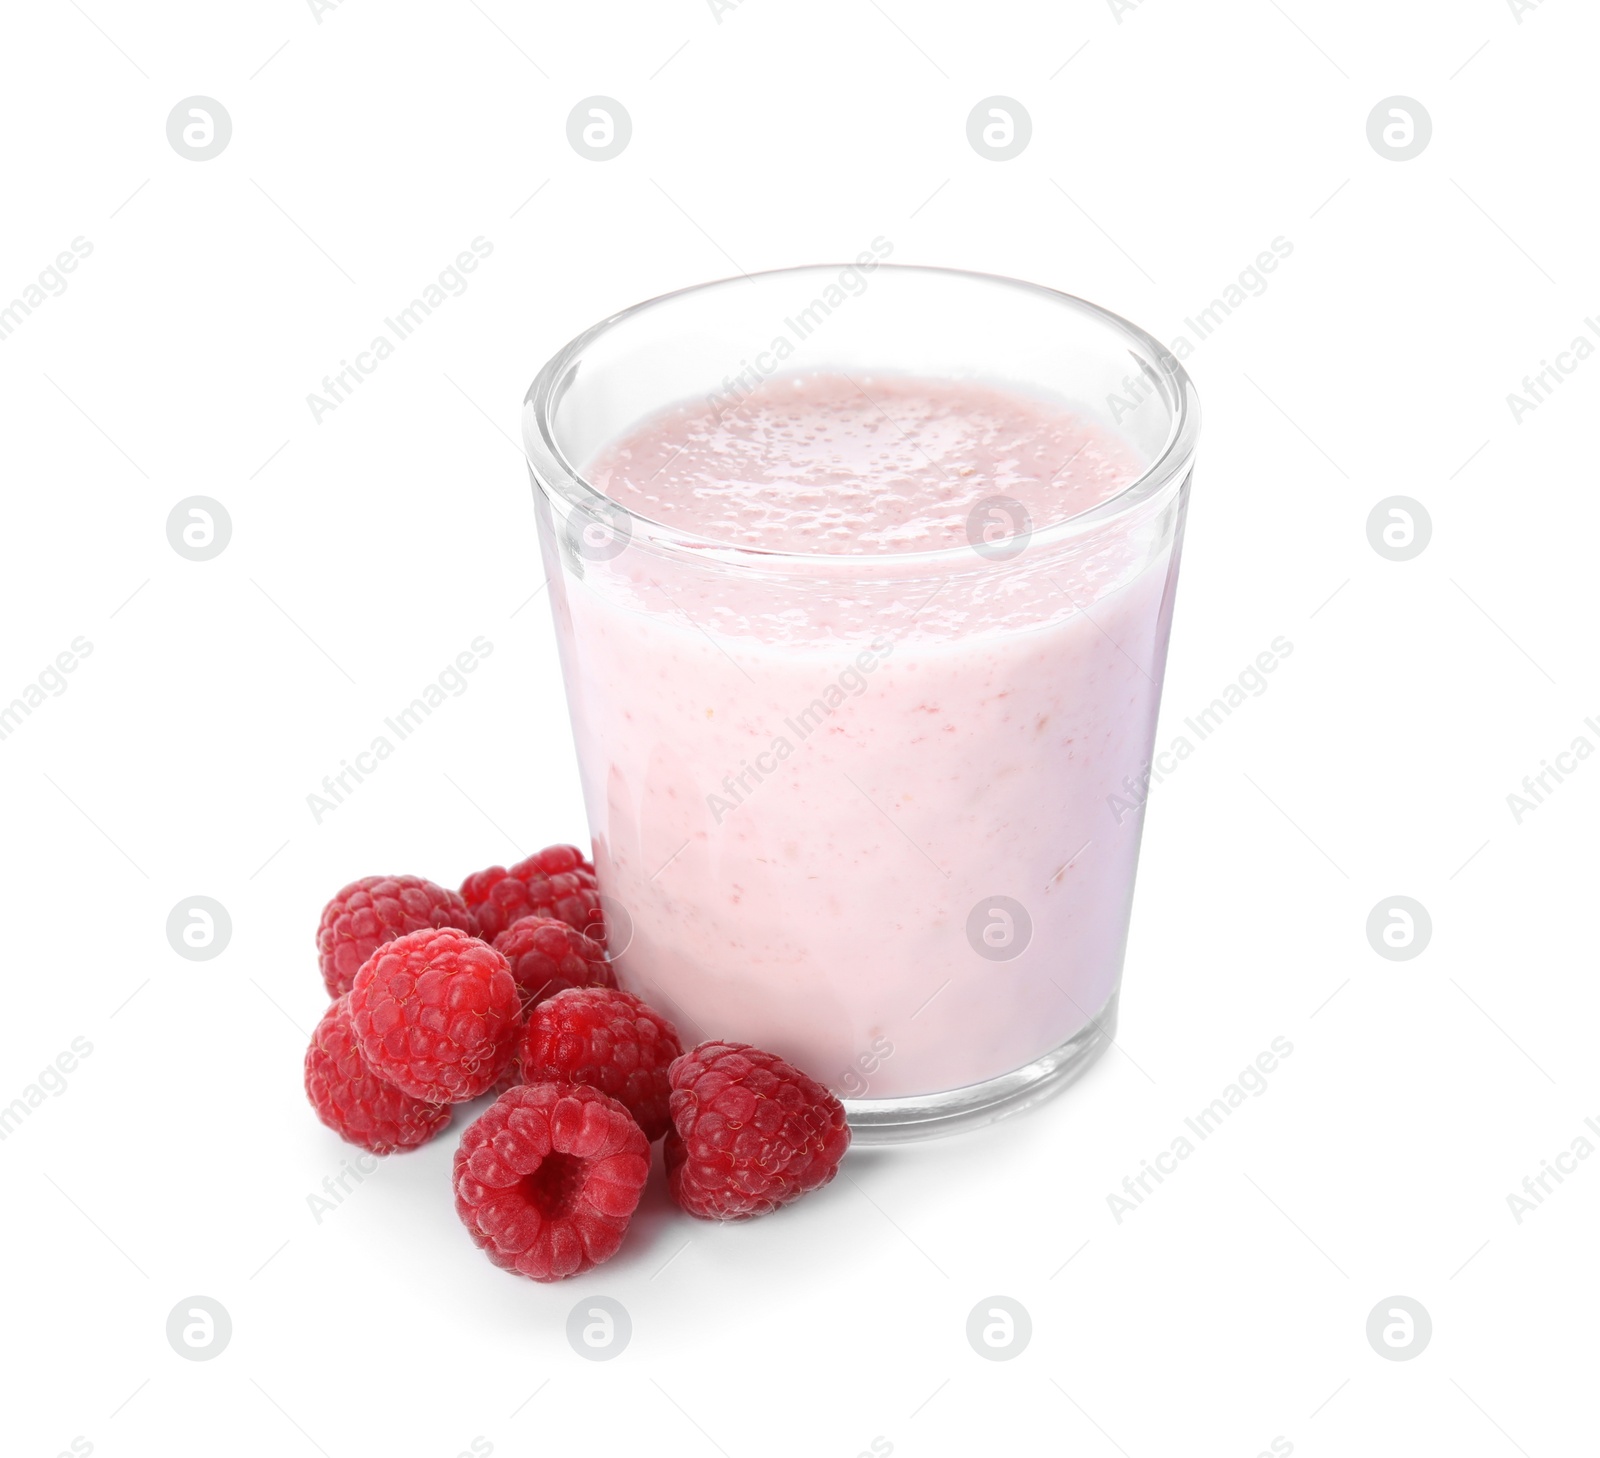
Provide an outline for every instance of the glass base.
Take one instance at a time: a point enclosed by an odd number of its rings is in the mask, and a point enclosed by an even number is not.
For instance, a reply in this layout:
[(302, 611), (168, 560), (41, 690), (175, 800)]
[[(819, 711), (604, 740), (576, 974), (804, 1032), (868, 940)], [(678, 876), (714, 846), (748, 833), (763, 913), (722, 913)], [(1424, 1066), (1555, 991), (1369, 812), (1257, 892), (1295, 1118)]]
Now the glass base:
[(899, 1098), (842, 1099), (856, 1146), (895, 1144), (935, 1138), (983, 1126), (1034, 1105), (1064, 1089), (1086, 1070), (1115, 1037), (1118, 995), (1114, 992), (1103, 1008), (1080, 1032), (1024, 1067), (984, 1082), (937, 1093)]

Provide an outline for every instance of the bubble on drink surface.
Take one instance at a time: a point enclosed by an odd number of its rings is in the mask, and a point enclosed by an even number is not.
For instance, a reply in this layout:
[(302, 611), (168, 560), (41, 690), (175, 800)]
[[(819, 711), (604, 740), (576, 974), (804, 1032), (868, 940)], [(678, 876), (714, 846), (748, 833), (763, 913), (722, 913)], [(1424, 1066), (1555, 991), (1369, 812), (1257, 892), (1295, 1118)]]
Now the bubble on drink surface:
[(166, 521), (166, 533), (170, 544), (178, 554), (192, 561), (207, 561), (221, 554), (231, 539), (231, 517), (222, 503), (210, 497), (194, 496), (179, 501), (170, 511)]
[(992, 895), (981, 899), (970, 911), (966, 924), (966, 933), (969, 943), (977, 954), (989, 961), (1010, 961), (1021, 955), (1030, 943), (1032, 934), (1031, 916), (1023, 904), (1010, 896)]
[(1399, 162), (1413, 160), (1429, 145), (1432, 133), (1432, 120), (1426, 108), (1416, 99), (1397, 94), (1378, 102), (1369, 113), (1366, 124), (1367, 135), (1374, 152), (1387, 160)]
[(632, 534), (631, 518), (624, 508), (610, 502), (596, 502), (575, 506), (567, 517), (564, 527), (564, 537), (572, 556), (584, 561), (601, 562), (613, 560), (628, 548)]
[(231, 917), (222, 903), (208, 896), (194, 895), (179, 901), (169, 913), (166, 923), (167, 938), (174, 951), (187, 960), (205, 962), (223, 953), (231, 939)]
[(568, 1342), (579, 1356), (590, 1361), (608, 1361), (620, 1355), (630, 1343), (632, 1331), (631, 1319), (625, 1307), (616, 1299), (605, 1296), (591, 1296), (581, 1300), (571, 1309), (565, 1325)]
[(1390, 1361), (1408, 1361), (1422, 1354), (1431, 1340), (1432, 1328), (1431, 1316), (1423, 1305), (1415, 1299), (1404, 1295), (1393, 1295), (1378, 1302), (1369, 1313), (1366, 1324), (1366, 1332), (1369, 1343), (1378, 1355)]
[(968, 114), (966, 132), (970, 145), (979, 156), (991, 161), (1009, 161), (1020, 155), (1031, 141), (1032, 124), (1030, 115), (1022, 103), (1008, 96), (994, 95), (979, 101)]
[(1009, 561), (1020, 555), (1031, 541), (1032, 527), (1031, 516), (1024, 505), (1013, 497), (991, 496), (977, 502), (969, 512), (966, 528), (969, 543), (978, 554), (992, 561)]
[(596, 94), (579, 101), (569, 113), (566, 124), (566, 133), (573, 150), (586, 160), (605, 161), (620, 155), (630, 142), (632, 130), (631, 118), (624, 105), (612, 98)]
[(979, 1356), (992, 1361), (1008, 1361), (1020, 1355), (1028, 1346), (1032, 1332), (1031, 1318), (1025, 1307), (1013, 1297), (996, 1295), (980, 1300), (972, 1309), (965, 1324), (968, 1342)]
[(1420, 555), (1430, 542), (1432, 531), (1431, 517), (1425, 507), (1417, 500), (1403, 496), (1391, 496), (1380, 501), (1371, 509), (1366, 522), (1366, 533), (1370, 544), (1377, 553), (1388, 560), (1398, 562), (1408, 561)]
[(1397, 895), (1380, 900), (1370, 912), (1365, 926), (1368, 942), (1380, 956), (1393, 961), (1405, 961), (1419, 956), (1430, 942), (1432, 930), (1431, 917), (1426, 908), (1414, 898)]
[(198, 95), (189, 97), (177, 103), (167, 117), (166, 132), (170, 145), (179, 156), (191, 161), (208, 161), (219, 155), (228, 146), (232, 132), (231, 118), (225, 107), (213, 98)]
[(230, 1342), (232, 1329), (231, 1318), (225, 1307), (215, 1299), (204, 1295), (192, 1295), (181, 1300), (171, 1309), (166, 1322), (166, 1334), (170, 1345), (179, 1356), (194, 1362), (208, 1361), (220, 1355)]

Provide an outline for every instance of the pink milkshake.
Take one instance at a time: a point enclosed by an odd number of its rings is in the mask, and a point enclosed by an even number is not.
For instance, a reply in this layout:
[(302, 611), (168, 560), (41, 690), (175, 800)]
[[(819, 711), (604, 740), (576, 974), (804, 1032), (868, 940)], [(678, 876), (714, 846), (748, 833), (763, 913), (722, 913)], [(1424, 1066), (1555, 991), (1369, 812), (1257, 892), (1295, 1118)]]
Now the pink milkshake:
[(622, 981), (677, 1019), (687, 1040), (743, 1039), (781, 1054), (846, 1097), (854, 1123), (904, 1130), (1003, 1106), (1051, 1083), (1109, 1036), (1126, 940), (1142, 818), (1124, 782), (1144, 766), (1153, 736), (1175, 583), (1182, 492), (1115, 511), (1152, 464), (1138, 439), (1047, 393), (1008, 383), (824, 366), (771, 373), (740, 389), (644, 411), (576, 462), (599, 507), (541, 523), (594, 852)]

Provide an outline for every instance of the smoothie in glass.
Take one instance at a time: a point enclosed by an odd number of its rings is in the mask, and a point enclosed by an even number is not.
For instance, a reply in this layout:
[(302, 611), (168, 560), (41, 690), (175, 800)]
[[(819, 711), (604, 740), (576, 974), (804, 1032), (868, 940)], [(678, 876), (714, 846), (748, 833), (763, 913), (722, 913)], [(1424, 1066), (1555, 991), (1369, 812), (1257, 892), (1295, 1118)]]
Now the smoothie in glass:
[[(1042, 621), (1034, 593), (975, 602), (962, 592), (939, 593), (905, 626), (883, 620), (856, 598), (818, 602), (804, 619), (755, 627), (741, 584), (719, 577), (668, 586), (647, 560), (622, 554), (613, 570), (631, 577), (632, 607), (576, 589), (566, 596), (562, 626), (582, 681), (572, 706), (597, 816), (596, 861), (602, 888), (628, 911), (633, 937), (619, 960), (623, 981), (664, 1001), (700, 1035), (737, 1038), (773, 1050), (845, 1094), (896, 1097), (973, 1084), (1006, 1073), (1069, 1038), (1106, 1007), (1120, 966), (1140, 820), (1107, 812), (1131, 767), (1124, 748), (1152, 731), (1165, 630), (1166, 553), (1127, 575), (1102, 561), (1075, 575), (1064, 565)], [(650, 419), (589, 463), (589, 480), (629, 512), (753, 549), (857, 555), (968, 546), (975, 510), (978, 542), (1003, 553), (1015, 522), (991, 498), (1021, 505), (1027, 523), (1060, 521), (1116, 495), (1144, 465), (1126, 443), (1058, 407), (977, 384), (822, 375), (772, 378), (732, 410), (683, 406)]]
[[(831, 269), (799, 269), (726, 281), (654, 300), (598, 325), (551, 360), (529, 393), (524, 420), (544, 557), (609, 937), (621, 981), (676, 1020), (687, 1043), (714, 1037), (748, 1042), (779, 1054), (840, 1093), (859, 1140), (909, 1139), (996, 1117), (1063, 1085), (1112, 1035), (1144, 815), (1138, 784), (1154, 738), (1197, 424), (1191, 385), (1172, 356), (1127, 322), (1065, 294), (975, 274), (880, 266), (869, 284), (829, 292)], [(772, 330), (816, 319), (798, 353)]]

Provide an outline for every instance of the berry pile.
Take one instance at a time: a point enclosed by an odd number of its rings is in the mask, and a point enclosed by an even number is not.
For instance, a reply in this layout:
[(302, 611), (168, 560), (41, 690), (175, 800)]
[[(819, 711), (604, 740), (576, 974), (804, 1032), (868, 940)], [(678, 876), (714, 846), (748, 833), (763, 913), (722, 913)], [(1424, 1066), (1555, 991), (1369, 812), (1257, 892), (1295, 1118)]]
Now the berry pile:
[(367, 877), (344, 888), (324, 908), (317, 932), (319, 966), (332, 1002), (313, 1035), (305, 1060), (305, 1090), (320, 1120), (343, 1138), (379, 1155), (417, 1147), (449, 1125), (451, 1106), (493, 1093), (496, 1099), (466, 1130), (453, 1160), (455, 1208), (472, 1239), (496, 1265), (536, 1280), (553, 1281), (586, 1271), (617, 1253), (649, 1175), (652, 1142), (662, 1137), (670, 1196), (691, 1216), (730, 1221), (768, 1213), (831, 1180), (851, 1140), (842, 1105), (828, 1090), (778, 1057), (745, 1044), (710, 1040), (685, 1053), (673, 1023), (616, 983), (594, 869), (575, 847), (553, 846), (509, 868), (495, 866), (467, 877), (458, 894), (417, 876)]

